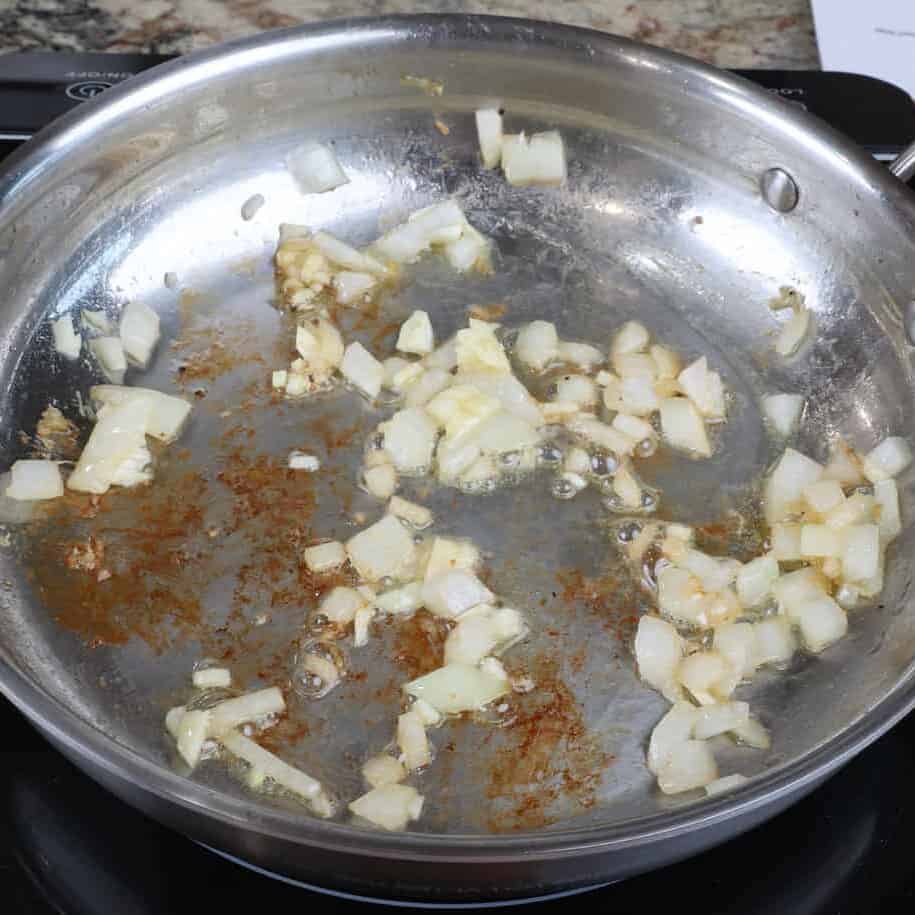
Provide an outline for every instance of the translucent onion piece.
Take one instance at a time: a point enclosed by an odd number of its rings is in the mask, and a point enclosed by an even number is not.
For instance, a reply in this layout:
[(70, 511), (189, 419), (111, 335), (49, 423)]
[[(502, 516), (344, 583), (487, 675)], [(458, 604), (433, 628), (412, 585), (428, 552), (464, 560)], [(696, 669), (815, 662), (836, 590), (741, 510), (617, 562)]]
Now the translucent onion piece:
[(56, 498), (64, 494), (64, 487), (58, 463), (50, 460), (26, 459), (16, 461), (12, 466), (10, 472), (10, 483), (4, 494), (8, 498), (24, 501), (36, 501)]
[(423, 797), (413, 787), (400, 784), (386, 784), (374, 788), (349, 804), (349, 810), (357, 816), (377, 826), (390, 831), (403, 831), (409, 822), (419, 818), (423, 804)]
[(415, 567), (416, 551), (412, 537), (401, 522), (391, 515), (387, 515), (379, 521), (352, 537), (346, 544), (346, 550), (350, 560), (360, 577), (368, 581), (377, 581), (383, 578), (402, 578)]
[(408, 694), (426, 701), (442, 714), (446, 715), (481, 709), (503, 695), (509, 692), (511, 688), (509, 681), (486, 672), (477, 667), (463, 664), (449, 664), (406, 684), (404, 689)]
[(323, 193), (350, 182), (333, 152), (329, 147), (315, 141), (308, 141), (289, 154), (286, 160), (287, 167), (304, 193)]

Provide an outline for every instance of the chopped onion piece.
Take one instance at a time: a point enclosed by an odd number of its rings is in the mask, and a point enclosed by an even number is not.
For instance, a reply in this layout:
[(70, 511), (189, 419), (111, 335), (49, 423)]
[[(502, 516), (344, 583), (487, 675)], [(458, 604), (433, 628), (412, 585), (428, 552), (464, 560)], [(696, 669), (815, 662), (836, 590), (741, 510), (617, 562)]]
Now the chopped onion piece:
[(514, 375), (488, 372), (463, 372), (454, 377), (456, 385), (471, 385), (484, 394), (498, 401), (504, 410), (534, 426), (539, 426), (542, 422), (540, 406), (527, 389)]
[(772, 584), (779, 578), (779, 569), (777, 557), (772, 554), (757, 557), (741, 567), (737, 574), (736, 583), (738, 597), (742, 605), (747, 608), (757, 607), (764, 603), (771, 593)]
[(878, 481), (874, 486), (874, 496), (878, 509), (878, 516), (880, 536), (883, 543), (887, 543), (894, 539), (902, 530), (897, 484), (893, 479)]
[(368, 273), (379, 276), (387, 275), (387, 268), (379, 261), (370, 255), (366, 254), (347, 244), (329, 233), (322, 231), (318, 231), (310, 238), (315, 247), (322, 255), (335, 264), (352, 271)]
[(535, 371), (542, 371), (551, 363), (558, 359), (559, 349), (559, 341), (555, 325), (547, 321), (537, 320), (525, 325), (519, 331), (514, 348), (514, 353), (522, 364)]
[(794, 433), (804, 405), (804, 399), (801, 395), (785, 394), (776, 394), (764, 397), (762, 402), (763, 412), (773, 431), (782, 438), (787, 438)]
[(480, 233), (471, 226), (466, 225), (460, 238), (446, 244), (444, 250), (445, 255), (451, 267), (459, 272), (464, 273), (476, 267), (482, 270), (488, 269), (490, 257), (489, 241)]
[(186, 711), (186, 706), (178, 706), (170, 709), (167, 713), (165, 719), (166, 728), (171, 736), (177, 741), (180, 732), (179, 728), (181, 719)]
[(865, 482), (861, 469), (861, 462), (857, 455), (840, 439), (833, 444), (830, 450), (830, 458), (823, 472), (822, 478), (835, 480), (846, 487), (859, 485)]
[(433, 244), (441, 244), (457, 240), (463, 233), (466, 222), (463, 212), (455, 201), (450, 200), (421, 209), (411, 215), (406, 222), (396, 226), (375, 241), (373, 247), (387, 258), (398, 263), (409, 263), (415, 261), (419, 255)]
[(639, 442), (654, 439), (656, 434), (653, 426), (648, 422), (637, 417), (628, 415), (624, 413), (618, 413), (614, 418), (611, 425), (615, 429), (635, 441)]
[(843, 578), (852, 583), (871, 579), (877, 574), (882, 560), (880, 529), (877, 524), (862, 524), (849, 526), (843, 530), (844, 549), (841, 555)]
[(398, 759), (386, 754), (381, 754), (366, 761), (362, 768), (362, 773), (365, 780), (372, 788), (399, 783), (406, 777), (407, 773), (402, 763)]
[(361, 578), (370, 581), (377, 581), (386, 577), (401, 578), (415, 566), (416, 552), (412, 537), (401, 522), (391, 515), (387, 515), (374, 524), (352, 537), (346, 544), (346, 550), (351, 562)]
[(888, 437), (865, 456), (863, 463), (863, 471), (868, 480), (873, 483), (895, 477), (907, 468), (912, 461), (912, 451), (908, 442), (900, 437)]
[(145, 439), (152, 409), (151, 403), (146, 401), (104, 405), (98, 413), (97, 421), (74, 469), (67, 481), (67, 487), (74, 490), (100, 494), (107, 492), (111, 485), (133, 486), (151, 479), (151, 473), (148, 469), (151, 459)]
[(90, 351), (96, 359), (104, 374), (115, 384), (121, 384), (127, 367), (127, 363), (121, 340), (117, 337), (109, 336), (107, 337), (98, 337), (90, 341), (89, 346)]
[(676, 379), (681, 370), (681, 361), (678, 355), (671, 349), (661, 345), (655, 344), (649, 347), (649, 353), (655, 364), (656, 373), (658, 380), (671, 380)]
[(705, 705), (713, 704), (720, 698), (725, 698), (723, 687), (728, 680), (729, 666), (721, 655), (713, 651), (705, 651), (689, 655), (681, 661), (677, 674), (681, 683), (700, 704)]
[(457, 334), (457, 363), (460, 372), (489, 372), (503, 374), (511, 374), (511, 368), (503, 347), (494, 332), (497, 326), (471, 317), (468, 328), (460, 330)]
[(591, 416), (583, 415), (576, 415), (568, 423), (568, 428), (571, 433), (601, 448), (607, 449), (619, 456), (624, 456), (632, 453), (636, 445), (635, 441), (612, 427)]
[(586, 371), (591, 371), (597, 366), (604, 362), (604, 354), (596, 347), (589, 344), (569, 341), (559, 341), (557, 355), (558, 360), (578, 367)]
[(338, 625), (345, 625), (353, 621), (358, 610), (365, 606), (366, 600), (356, 589), (344, 586), (337, 586), (324, 596), (319, 605), (318, 612), (327, 618), (329, 622)]
[(501, 454), (529, 449), (540, 442), (541, 437), (537, 430), (526, 421), (506, 411), (499, 411), (480, 421), (463, 440), (472, 441), (478, 445), (482, 454)]
[(82, 322), (85, 327), (102, 335), (110, 335), (113, 329), (112, 322), (104, 311), (98, 310), (83, 309), (81, 312), (81, 318)]
[[(439, 393), (424, 408), (445, 430), (446, 439), (452, 442), (460, 440), (479, 423), (499, 411), (501, 406), (497, 399), (488, 395), (471, 385), (455, 385)], [(439, 460), (441, 463), (441, 446), (439, 452)]]
[(288, 764), (247, 737), (237, 732), (230, 732), (221, 737), (221, 742), (231, 753), (244, 761), (280, 786), (310, 802), (314, 812), (325, 817), (332, 815), (333, 809), (319, 781), (300, 770)]
[(682, 371), (677, 378), (681, 388), (694, 404), (701, 414), (708, 420), (723, 420), (725, 415), (725, 405), (723, 385), (719, 374), (708, 369), (707, 359), (704, 355)]
[(801, 494), (804, 502), (816, 515), (826, 515), (842, 504), (845, 500), (845, 496), (840, 484), (834, 480), (822, 479), (805, 487)]
[(693, 735), (696, 739), (705, 740), (743, 727), (749, 719), (749, 705), (745, 702), (733, 701), (703, 707), (699, 711), (693, 731)]
[(646, 683), (658, 690), (667, 698), (674, 702), (680, 696), (681, 691), (676, 680), (676, 671), (683, 654), (683, 640), (672, 625), (656, 617), (642, 615), (637, 628), (634, 646), (639, 675)]
[(841, 558), (843, 551), (842, 539), (833, 528), (826, 524), (802, 524), (800, 536), (800, 550), (802, 558), (806, 559), (832, 557)]
[(480, 559), (479, 549), (470, 541), (435, 536), (425, 571), (425, 581), (429, 580), (448, 571), (455, 570), (465, 570), (472, 571), (479, 565)]
[(449, 664), (412, 681), (404, 686), (404, 690), (410, 695), (426, 701), (442, 714), (446, 715), (481, 709), (503, 695), (509, 692), (511, 688), (509, 681), (470, 665), (460, 664)]
[(559, 378), (556, 382), (556, 393), (554, 399), (559, 401), (576, 403), (583, 408), (594, 407), (598, 401), (598, 392), (597, 387), (593, 380), (584, 375), (566, 375)]
[(858, 606), (862, 595), (857, 587), (847, 584), (842, 584), (836, 591), (835, 596), (835, 600), (844, 610), (848, 611), (854, 609)]
[(813, 600), (800, 602), (793, 610), (792, 616), (797, 620), (805, 647), (814, 652), (820, 652), (846, 634), (848, 626), (846, 613), (829, 595), (825, 594)]
[(432, 512), (424, 506), (411, 502), (395, 495), (389, 502), (387, 511), (401, 520), (406, 522), (416, 529), (421, 530), (432, 524), (433, 520)]
[(703, 787), (717, 780), (718, 776), (718, 769), (711, 751), (705, 741), (689, 740), (680, 745), (677, 750), (658, 771), (658, 784), (664, 794), (676, 794)]
[(489, 603), (495, 597), (477, 577), (474, 573), (465, 569), (454, 569), (426, 579), (423, 585), (422, 597), (426, 608), (437, 615), (448, 618), (455, 618), (476, 605)]
[(728, 558), (713, 557), (701, 551), (691, 548), (686, 548), (676, 563), (681, 567), (685, 569), (697, 578), (705, 591), (715, 592), (725, 590), (733, 583), (742, 567), (739, 561)]
[(822, 465), (791, 448), (787, 448), (766, 481), (763, 496), (766, 518), (770, 525), (782, 520), (799, 511), (801, 495), (805, 488), (821, 478), (823, 470)]
[(396, 346), (399, 351), (412, 354), (425, 355), (432, 352), (434, 348), (434, 335), (430, 319), (427, 312), (416, 309), (400, 328)]
[(433, 368), (448, 372), (454, 369), (457, 365), (457, 344), (456, 337), (453, 337), (444, 343), (439, 345), (436, 349), (424, 359), (425, 365), (429, 368)]
[(776, 352), (783, 356), (790, 356), (796, 352), (808, 333), (811, 322), (811, 312), (802, 305), (799, 309), (795, 310), (787, 322), (782, 325), (778, 333), (774, 346)]
[(320, 574), (337, 569), (345, 563), (347, 556), (342, 544), (336, 541), (331, 541), (305, 548), (303, 552), (303, 559), (309, 570), (316, 574)]
[(391, 464), (383, 463), (363, 470), (363, 478), (366, 490), (372, 495), (381, 499), (389, 499), (397, 489), (398, 477), (395, 467)]
[(754, 660), (757, 665), (774, 664), (784, 664), (791, 660), (796, 649), (796, 640), (789, 620), (782, 615), (768, 617), (753, 624), (755, 636), (755, 647)]
[(647, 764), (650, 771), (657, 775), (667, 762), (677, 754), (682, 745), (691, 739), (694, 726), (698, 719), (699, 711), (696, 707), (686, 701), (676, 701), (652, 731), (647, 752)]
[(413, 787), (400, 784), (385, 784), (374, 788), (349, 804), (349, 810), (357, 816), (377, 826), (390, 831), (403, 831), (410, 821), (418, 819), (422, 811), (423, 797)]
[(420, 718), (426, 727), (436, 727), (442, 723), (444, 717), (436, 709), (423, 699), (414, 699), (411, 708)]
[(713, 647), (716, 652), (723, 657), (733, 671), (738, 683), (752, 676), (757, 666), (757, 642), (756, 633), (752, 624), (744, 622), (730, 622), (716, 627), (714, 632)]
[(436, 426), (429, 414), (421, 406), (399, 410), (385, 423), (380, 427), (383, 434), (384, 450), (398, 470), (403, 473), (425, 475), (431, 467), (438, 433)]
[(762, 724), (752, 717), (749, 717), (745, 723), (733, 729), (730, 733), (737, 739), (739, 743), (758, 749), (766, 750), (771, 746), (771, 742), (768, 732)]
[(514, 135), (508, 134), (502, 137), (502, 168), (508, 183), (515, 186), (544, 185), (561, 185), (566, 177), (566, 165), (564, 145), (561, 136), (557, 130), (533, 134), (528, 140), (524, 133)]
[(613, 356), (613, 364), (617, 373), (622, 379), (631, 378), (636, 378), (654, 383), (657, 378), (657, 369), (654, 359), (649, 355), (642, 353), (624, 353)]
[(177, 750), (189, 767), (194, 768), (199, 762), (204, 742), (210, 734), (211, 712), (202, 710), (190, 710), (183, 713), (177, 727)]
[(825, 518), (827, 525), (836, 530), (841, 530), (851, 525), (863, 523), (873, 519), (877, 506), (877, 502), (874, 496), (865, 493), (855, 492), (829, 512)]
[(320, 460), (316, 456), (300, 451), (291, 451), (288, 457), (287, 463), (288, 469), (310, 472), (315, 472), (319, 470), (321, 466)]
[(402, 714), (398, 717), (397, 732), (397, 743), (400, 748), (405, 767), (411, 771), (423, 768), (432, 761), (432, 751), (425, 732), (424, 722), (416, 711), (412, 710)]
[(284, 712), (286, 707), (282, 692), (276, 687), (270, 687), (225, 700), (215, 705), (209, 710), (210, 714), (208, 736), (222, 740), (224, 735), (243, 724)]
[(480, 109), (475, 112), (475, 120), (481, 157), (484, 168), (490, 169), (498, 167), (502, 157), (502, 143), (503, 139), (502, 116), (498, 109)]
[(419, 375), (406, 389), (404, 402), (407, 407), (419, 407), (424, 406), (438, 394), (451, 385), (454, 379), (450, 373), (440, 369), (428, 368)]
[(705, 596), (697, 579), (686, 571), (675, 566), (666, 566), (657, 573), (658, 593), (658, 603), (661, 611), (677, 619), (693, 624), (705, 625), (707, 621)]
[(705, 785), (705, 789), (707, 796), (711, 797), (730, 792), (747, 782), (748, 778), (738, 773), (719, 778)]
[(711, 457), (712, 451), (703, 420), (691, 401), (685, 397), (663, 398), (659, 404), (662, 438), (672, 447), (688, 451), (703, 457)]
[(82, 338), (74, 328), (72, 318), (69, 313), (51, 323), (54, 344), (56, 351), (66, 358), (73, 360), (79, 357), (82, 345)]
[(90, 397), (95, 404), (119, 406), (130, 405), (149, 410), (146, 426), (146, 434), (161, 441), (168, 442), (174, 441), (180, 434), (190, 414), (191, 404), (182, 398), (166, 394), (153, 389), (138, 387), (114, 385), (95, 385), (90, 390)]
[(64, 495), (64, 487), (58, 463), (50, 460), (27, 459), (15, 461), (10, 470), (10, 483), (3, 494), (8, 498), (24, 501), (35, 501), (56, 498)]
[(309, 141), (300, 146), (288, 155), (286, 159), (287, 167), (304, 193), (323, 193), (350, 182), (332, 150), (327, 146), (315, 141)]
[(497, 608), (486, 606), (480, 606), (465, 613), (447, 637), (444, 648), (444, 656), (445, 664), (459, 663), (472, 665), (477, 664), (487, 656), (504, 649), (507, 644), (515, 642), (525, 633), (526, 629), (522, 616), (518, 611), (507, 607)]
[[(660, 401), (655, 391), (655, 386), (652, 380), (641, 377), (624, 377), (619, 384), (619, 394), (622, 411), (639, 416), (649, 416), (660, 408)], [(606, 395), (607, 388), (605, 388), (605, 401)]]
[(146, 304), (136, 302), (126, 304), (121, 316), (119, 332), (123, 350), (130, 362), (145, 369), (160, 336), (160, 322), (158, 314)]
[(796, 611), (802, 604), (812, 601), (816, 601), (827, 595), (828, 583), (822, 574), (816, 569), (809, 567), (791, 572), (781, 576), (772, 586), (772, 592), (778, 603), (780, 612), (787, 614), (789, 618), (795, 618)]
[(358, 342), (353, 342), (346, 347), (340, 367), (341, 374), (351, 383), (372, 399), (378, 396), (384, 375), (384, 370), (382, 364)]
[(192, 685), (196, 688), (200, 689), (217, 688), (228, 688), (231, 684), (231, 673), (227, 668), (210, 667), (195, 670), (192, 675)]
[(375, 607), (370, 605), (362, 607), (356, 611), (354, 618), (354, 647), (361, 647), (368, 644), (371, 623), (375, 615)]
[(642, 490), (627, 463), (621, 463), (614, 475), (612, 484), (614, 493), (625, 508), (636, 509), (642, 507)]
[(644, 352), (650, 341), (650, 335), (646, 327), (637, 321), (628, 321), (616, 332), (611, 345), (611, 354), (615, 356), (623, 354)]
[(390, 357), (383, 362), (385, 375), (383, 379), (385, 386), (398, 393), (403, 393), (417, 383), (424, 373), (423, 365), (419, 362), (408, 362), (400, 357)]
[(386, 613), (397, 614), (404, 614), (411, 613), (423, 606), (422, 593), (422, 584), (418, 582), (412, 582), (402, 587), (387, 591), (379, 595), (375, 601), (376, 607)]
[(591, 457), (588, 452), (581, 448), (573, 447), (567, 451), (563, 461), (563, 469), (568, 472), (580, 475), (584, 475), (591, 472)]
[(358, 300), (363, 300), (370, 294), (377, 284), (377, 278), (370, 273), (353, 271), (341, 271), (336, 273), (332, 280), (337, 302), (344, 305), (349, 305)]
[(801, 525), (793, 523), (777, 523), (772, 526), (771, 537), (771, 553), (779, 562), (788, 562), (802, 559), (801, 546)]

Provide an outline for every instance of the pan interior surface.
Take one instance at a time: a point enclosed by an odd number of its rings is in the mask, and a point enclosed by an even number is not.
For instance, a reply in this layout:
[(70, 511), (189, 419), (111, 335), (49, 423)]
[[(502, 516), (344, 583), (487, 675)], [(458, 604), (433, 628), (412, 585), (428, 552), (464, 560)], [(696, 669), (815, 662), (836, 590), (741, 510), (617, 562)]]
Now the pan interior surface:
[[(183, 440), (161, 455), (152, 487), (107, 496), (99, 514), (51, 509), (26, 526), (9, 521), (10, 544), (2, 550), (2, 658), (74, 715), (165, 770), (177, 764), (162, 723), (166, 709), (186, 699), (191, 668), (202, 656), (223, 658), (243, 689), (287, 682), (306, 615), (315, 608), (296, 558), (309, 537), (345, 539), (382, 509), (354, 485), (365, 437), (386, 412), (345, 390), (299, 402), (278, 403), (269, 392), (270, 371), (289, 362), (289, 324), (273, 306), (273, 254), (281, 222), (306, 223), (361, 246), (421, 206), (452, 196), (498, 249), (492, 276), (455, 277), (433, 258), (418, 264), (377, 315), (345, 317), (348, 339), (361, 339), (379, 356), (392, 355), (396, 325), (416, 307), (428, 310), (439, 341), (465, 324), (470, 304), (502, 303), (506, 327), (539, 318), (555, 321), (562, 337), (606, 346), (616, 326), (635, 318), (687, 356), (707, 355), (734, 398), (713, 459), (701, 463), (673, 457), (646, 462), (643, 477), (663, 492), (658, 518), (696, 524), (710, 549), (741, 556), (760, 534), (746, 506), (778, 447), (765, 433), (757, 403), (765, 392), (801, 392), (808, 403), (796, 448), (821, 459), (834, 432), (861, 449), (912, 430), (912, 366), (898, 311), (915, 284), (911, 202), (889, 196), (873, 171), (827, 133), (804, 132), (798, 115), (738, 84), (627, 43), (591, 39), (577, 32), (538, 36), (507, 22), (421, 28), (397, 22), (312, 30), (169, 67), (67, 122), (44, 140), (44, 158), (7, 173), (0, 221), (2, 466), (28, 453), (23, 440), (51, 400), (85, 430), (78, 399), (102, 379), (87, 362), (67, 363), (54, 354), (47, 319), (141, 300), (160, 312), (164, 337), (147, 372), (129, 371), (127, 382), (183, 394), (196, 406)], [(420, 780), (427, 807), (416, 831), (451, 835), (632, 826), (698, 801), (660, 797), (644, 764), (646, 738), (668, 704), (636, 679), (629, 644), (635, 618), (652, 604), (619, 559), (613, 516), (588, 492), (566, 503), (550, 496), (548, 476), (535, 476), (519, 486), (478, 497), (408, 484), (403, 493), (432, 507), (436, 532), (471, 537), (484, 549), (494, 589), (530, 617), (532, 635), (506, 659), (530, 670), (539, 687), (516, 721), (460, 722), (433, 733), (438, 758)], [(849, 637), (820, 657), (797, 659), (788, 673), (763, 674), (741, 691), (773, 734), (768, 753), (722, 744), (716, 751), (722, 771), (755, 775), (788, 766), (833, 740), (909, 681), (915, 644), (910, 565), (913, 537), (910, 523), (891, 550), (888, 579), (879, 606), (853, 614)], [(367, 648), (347, 648), (351, 678), (319, 702), (294, 698), (274, 747), (348, 799), (360, 792), (359, 764), (390, 741), (400, 684), (428, 665), (436, 635), (414, 624), (381, 625)], [(569, 181), (560, 189), (513, 188), (478, 163), (473, 111), (493, 102), (505, 109), (508, 130), (561, 130), (569, 159)], [(784, 285), (799, 290), (815, 314), (816, 340), (798, 359), (775, 362), (770, 351), (776, 321), (767, 304)], [(284, 165), (287, 154), (308, 138), (331, 143), (351, 182), (328, 195), (301, 195)], [(92, 533), (106, 539), (119, 571), (106, 597), (86, 588), (61, 562), (68, 546)], [(297, 805), (251, 794), (225, 765), (204, 763), (193, 779), (258, 809)], [(786, 168), (800, 187), (799, 205), (786, 215), (767, 206), (758, 179), (770, 167)], [(293, 447), (318, 454), (327, 472), (290, 479), (282, 469)], [(255, 193), (266, 199), (254, 219), (243, 220), (241, 206)], [(431, 96), (402, 77), (429, 77), (444, 88)], [(902, 486), (903, 518), (913, 515), (911, 485)]]

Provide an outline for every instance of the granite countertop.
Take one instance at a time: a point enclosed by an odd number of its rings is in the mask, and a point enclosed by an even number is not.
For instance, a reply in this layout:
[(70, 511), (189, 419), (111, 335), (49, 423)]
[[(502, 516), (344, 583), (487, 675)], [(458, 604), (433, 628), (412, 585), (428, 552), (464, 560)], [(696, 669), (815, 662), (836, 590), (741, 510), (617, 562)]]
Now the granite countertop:
[(724, 67), (815, 68), (818, 60), (809, 0), (575, 0), (495, 0), (491, 4), (464, 0), (196, 0), (3, 0), (0, 4), (0, 52), (27, 49), (115, 51), (179, 53), (272, 28), (344, 16), (419, 11), (487, 13), (555, 20), (620, 34), (678, 51)]

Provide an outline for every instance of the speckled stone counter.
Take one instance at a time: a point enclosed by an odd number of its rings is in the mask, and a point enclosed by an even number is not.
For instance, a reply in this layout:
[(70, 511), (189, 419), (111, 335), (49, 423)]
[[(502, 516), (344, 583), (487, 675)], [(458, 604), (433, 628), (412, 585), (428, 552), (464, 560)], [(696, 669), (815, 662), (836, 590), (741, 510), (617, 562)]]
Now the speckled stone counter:
[(32, 48), (58, 50), (131, 51), (178, 53), (269, 29), (322, 19), (399, 12), (477, 12), (555, 20), (616, 33), (661, 46), (725, 67), (812, 68), (819, 66), (809, 0), (581, 0), (496, 0), (491, 4), (461, 0), (247, 0), (15, 0), (0, 0), (0, 52)]

